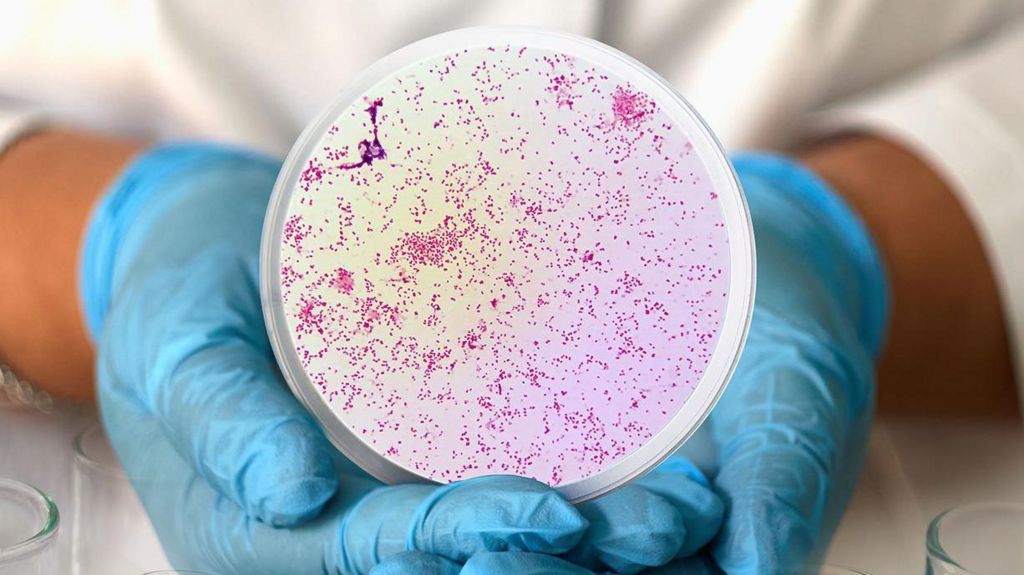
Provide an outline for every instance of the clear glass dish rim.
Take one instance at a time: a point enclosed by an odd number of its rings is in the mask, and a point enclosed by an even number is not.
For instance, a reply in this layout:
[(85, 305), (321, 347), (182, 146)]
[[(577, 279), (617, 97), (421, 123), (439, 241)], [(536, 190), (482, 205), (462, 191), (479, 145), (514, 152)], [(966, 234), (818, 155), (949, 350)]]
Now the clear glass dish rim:
[(39, 530), (25, 540), (5, 548), (0, 548), (0, 565), (22, 559), (35, 553), (49, 544), (53, 541), (60, 527), (60, 515), (56, 503), (44, 492), (26, 483), (12, 479), (0, 478), (0, 491), (13, 492), (32, 500), (33, 505), (40, 509), (44, 510), (45, 518)]
[(127, 480), (127, 476), (120, 467), (114, 467), (102, 463), (89, 456), (86, 452), (83, 444), (87, 435), (97, 432), (106, 433), (101, 423), (95, 422), (88, 425), (76, 434), (72, 442), (72, 449), (76, 462), (94, 471), (113, 477)]
[[(558, 490), (571, 502), (581, 502), (607, 493), (654, 468), (693, 435), (710, 413), (724, 391), (741, 355), (752, 316), (756, 275), (753, 230), (746, 201), (738, 179), (720, 142), (690, 103), (665, 80), (637, 60), (598, 41), (566, 32), (526, 26), (482, 26), (449, 31), (412, 43), (376, 61), (351, 80), (304, 130), (290, 151), (279, 174), (267, 210), (261, 242), (260, 267), (260, 290), (265, 322), (276, 359), (293, 394), (317, 420), (327, 437), (344, 455), (383, 483), (434, 482), (382, 456), (339, 420), (309, 380), (290, 341), (280, 290), (279, 273), (281, 232), (294, 186), (307, 158), (335, 118), (379, 82), (402, 69), (424, 59), (464, 48), (510, 43), (551, 50), (570, 47), (607, 65), (632, 82), (645, 86), (659, 102), (672, 104), (671, 116), (682, 128), (691, 129), (692, 143), (708, 169), (709, 178), (733, 209), (722, 209), (729, 234), (730, 264), (730, 296), (718, 345), (693, 394), (666, 425), (646, 443), (610, 467), (577, 481), (559, 486)], [(735, 338), (730, 352), (721, 348), (726, 335)], [(683, 434), (678, 420), (691, 423)], [(714, 389), (709, 392), (708, 378), (715, 377)]]
[(1016, 501), (1002, 500), (985, 500), (954, 506), (940, 513), (930, 521), (926, 534), (926, 550), (930, 559), (936, 559), (956, 568), (971, 573), (970, 568), (964, 566), (950, 556), (943, 546), (941, 536), (943, 523), (948, 519), (954, 519), (959, 515), (984, 510), (1014, 510), (1024, 518), (1024, 503)]

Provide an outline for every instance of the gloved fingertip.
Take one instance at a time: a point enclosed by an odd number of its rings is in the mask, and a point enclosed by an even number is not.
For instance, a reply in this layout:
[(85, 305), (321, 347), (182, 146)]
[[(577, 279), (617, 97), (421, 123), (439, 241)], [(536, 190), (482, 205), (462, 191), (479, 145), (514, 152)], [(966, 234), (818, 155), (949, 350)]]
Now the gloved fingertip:
[(657, 469), (659, 472), (678, 473), (686, 475), (695, 482), (710, 490), (710, 482), (702, 471), (693, 463), (688, 458), (676, 456), (668, 459), (659, 465)]
[(714, 562), (707, 553), (700, 553), (700, 554), (680, 559), (664, 565), (644, 571), (644, 575), (722, 575), (724, 572), (715, 565)]
[(728, 573), (782, 573), (799, 572), (800, 563), (812, 552), (815, 529), (786, 503), (753, 499), (734, 501), (727, 521), (712, 546), (712, 553), (718, 565)]
[[(521, 550), (539, 553), (563, 553), (573, 548), (582, 538), (589, 527), (589, 521), (580, 513), (578, 509), (559, 495), (553, 491), (549, 493), (539, 494), (534, 498), (526, 497), (527, 508), (533, 506), (534, 512), (527, 514), (527, 518), (523, 523), (528, 530), (522, 539)], [(531, 504), (530, 499), (535, 499)], [(530, 535), (534, 536), (531, 541)]]
[(706, 497), (695, 498), (695, 505), (690, 516), (686, 520), (688, 528), (687, 537), (677, 554), (681, 557), (690, 556), (709, 543), (719, 532), (723, 523), (725, 514), (725, 505), (717, 495), (709, 492)]
[(461, 575), (485, 575), (504, 574), (527, 575), (593, 575), (592, 571), (553, 556), (524, 552), (484, 552), (475, 555), (468, 560), (461, 571)]
[(338, 485), (329, 447), (322, 437), (300, 424), (296, 428), (278, 428), (272, 436), (265, 439), (266, 445), (256, 449), (250, 463), (245, 467), (241, 478), (244, 506), (247, 514), (275, 527), (288, 527), (303, 523), (315, 517), (336, 492)]
[(575, 563), (594, 568), (604, 566), (618, 573), (629, 575), (640, 572), (646, 568), (666, 563), (677, 557), (679, 551), (688, 535), (688, 527), (680, 510), (669, 500), (636, 484), (628, 484), (603, 497), (584, 503), (579, 506), (584, 515), (590, 520), (591, 526), (580, 545), (565, 556)]
[[(410, 541), (411, 547), (438, 553), (461, 560), (481, 551), (523, 551), (553, 554), (566, 553), (580, 541), (589, 526), (585, 517), (553, 488), (532, 479), (512, 476), (485, 476), (451, 484), (439, 489), (419, 507)], [(435, 530), (441, 528), (446, 531), (457, 530), (459, 537), (434, 538)]]
[(677, 553), (677, 557), (685, 557), (695, 553), (713, 539), (720, 529), (725, 517), (725, 504), (720, 495), (711, 489), (709, 482), (700, 470), (685, 458), (674, 457), (659, 466), (657, 470), (638, 480), (637, 484), (669, 500), (681, 512), (686, 529), (686, 537)]
[(292, 482), (288, 485), (281, 485), (278, 491), (257, 502), (255, 517), (274, 527), (290, 527), (307, 522), (317, 516), (338, 489), (337, 479), (329, 478), (308, 478)]
[[(551, 487), (533, 479), (513, 476), (500, 476), (493, 482), (481, 484), (485, 490), (498, 489), (490, 494), (509, 499), (496, 508), (496, 512), (504, 506), (518, 513), (519, 536), (509, 539), (509, 549), (538, 553), (557, 554), (566, 552), (574, 547), (582, 538), (589, 527), (589, 522), (578, 509)], [(502, 514), (497, 512), (494, 517), (496, 526), (500, 526)]]
[(389, 556), (384, 559), (369, 572), (370, 575), (458, 575), (461, 569), (458, 564), (437, 555), (415, 551), (409, 551)]

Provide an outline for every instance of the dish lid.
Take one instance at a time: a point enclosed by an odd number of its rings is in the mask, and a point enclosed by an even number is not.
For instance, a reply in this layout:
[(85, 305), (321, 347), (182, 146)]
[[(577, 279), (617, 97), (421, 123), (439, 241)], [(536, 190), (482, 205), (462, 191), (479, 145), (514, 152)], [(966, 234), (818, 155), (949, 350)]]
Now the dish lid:
[(430, 37), (385, 57), (356, 78), (303, 134), (287, 158), (268, 210), (262, 246), (261, 288), (268, 332), (287, 382), (341, 452), (382, 481), (452, 481), (491, 473), (536, 477), (576, 502), (604, 493), (655, 466), (694, 432), (719, 397), (739, 356), (753, 304), (754, 266), (752, 230), (739, 184), (719, 143), (697, 114), (666, 82), (638, 62), (598, 42), (567, 34), (526, 28), (472, 28)]

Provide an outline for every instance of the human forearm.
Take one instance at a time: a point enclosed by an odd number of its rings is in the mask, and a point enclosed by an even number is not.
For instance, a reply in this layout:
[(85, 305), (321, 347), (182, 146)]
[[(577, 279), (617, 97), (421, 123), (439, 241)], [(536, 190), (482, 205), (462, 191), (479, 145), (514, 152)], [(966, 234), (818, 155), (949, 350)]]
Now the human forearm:
[(77, 281), (79, 246), (87, 218), (96, 200), (121, 169), (143, 147), (140, 142), (63, 130), (51, 130), (29, 135), (0, 155), (0, 315), (0, 361), (7, 363), (23, 378), (54, 394), (78, 400), (87, 400), (93, 396), (92, 375), (93, 352), (86, 336), (78, 304)]
[(799, 159), (822, 177), (855, 208), (870, 229), (886, 263), (890, 282), (892, 309), (887, 341), (878, 368), (878, 403), (882, 413), (971, 416), (999, 415), (1016, 418), (1018, 404), (1003, 309), (992, 269), (975, 226), (949, 186), (932, 168), (903, 147), (885, 139), (868, 135), (853, 135), (823, 142), (802, 152)]

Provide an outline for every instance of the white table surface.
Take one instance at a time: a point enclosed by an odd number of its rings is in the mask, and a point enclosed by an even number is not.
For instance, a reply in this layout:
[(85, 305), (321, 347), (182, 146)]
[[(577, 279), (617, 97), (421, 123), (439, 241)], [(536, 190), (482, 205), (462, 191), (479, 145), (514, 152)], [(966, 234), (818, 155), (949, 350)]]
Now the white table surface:
[(923, 574), (925, 566), (925, 533), (930, 520), (943, 511), (957, 505), (985, 500), (1007, 500), (1024, 502), (1024, 432), (1017, 422), (982, 420), (889, 419), (877, 421), (871, 437), (865, 471), (829, 550), (827, 561), (875, 575)]

